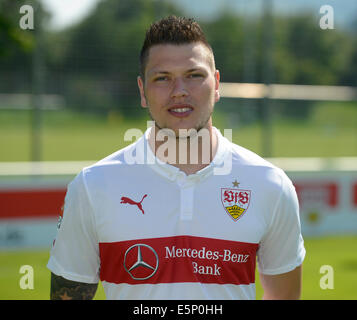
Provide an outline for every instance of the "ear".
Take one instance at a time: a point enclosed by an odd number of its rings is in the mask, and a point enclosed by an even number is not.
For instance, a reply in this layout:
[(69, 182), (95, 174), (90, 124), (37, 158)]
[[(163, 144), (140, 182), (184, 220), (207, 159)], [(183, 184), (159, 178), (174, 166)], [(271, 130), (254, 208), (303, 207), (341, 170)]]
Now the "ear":
[(218, 102), (220, 99), (219, 85), (220, 81), (220, 75), (219, 70), (216, 70), (215, 73), (215, 102)]
[(139, 89), (141, 100), (141, 106), (144, 108), (148, 107), (145, 95), (144, 86), (144, 82), (141, 77), (142, 76), (138, 76), (137, 78), (137, 82)]

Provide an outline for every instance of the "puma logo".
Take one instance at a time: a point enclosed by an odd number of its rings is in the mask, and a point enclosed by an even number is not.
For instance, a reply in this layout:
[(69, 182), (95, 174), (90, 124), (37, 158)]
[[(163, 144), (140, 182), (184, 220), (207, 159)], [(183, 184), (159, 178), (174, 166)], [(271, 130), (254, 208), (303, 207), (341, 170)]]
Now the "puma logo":
[(121, 202), (119, 203), (134, 205), (136, 205), (139, 209), (144, 215), (144, 211), (142, 207), (142, 201), (143, 201), (146, 196), (147, 198), (147, 194), (145, 194), (142, 198), (140, 202), (136, 202), (131, 199), (127, 197), (123, 197), (121, 198)]

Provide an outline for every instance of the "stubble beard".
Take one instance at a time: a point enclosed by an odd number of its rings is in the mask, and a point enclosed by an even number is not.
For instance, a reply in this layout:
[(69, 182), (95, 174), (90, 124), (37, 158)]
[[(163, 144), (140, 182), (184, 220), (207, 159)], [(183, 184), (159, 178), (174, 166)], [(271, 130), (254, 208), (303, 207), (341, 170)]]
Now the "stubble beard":
[(179, 128), (177, 133), (174, 129), (172, 129), (165, 125), (161, 124), (155, 119), (150, 111), (150, 108), (148, 108), (149, 117), (150, 117), (153, 122), (154, 120), (155, 126), (156, 131), (157, 129), (156, 135), (160, 129), (164, 136), (172, 137), (170, 138), (175, 138), (176, 140), (183, 139), (189, 139), (197, 136), (201, 130), (205, 128), (208, 129), (207, 125), (211, 118), (213, 112), (213, 108), (212, 110), (207, 116), (207, 117), (200, 122), (194, 127), (192, 128), (180, 130)]
[[(154, 131), (151, 132), (154, 139), (154, 149), (159, 148), (156, 144), (157, 140), (163, 143), (170, 143), (166, 146), (169, 153), (170, 146), (176, 146), (173, 148), (178, 148), (169, 162), (171, 164), (200, 164), (200, 162), (207, 164), (211, 162), (213, 157), (212, 152), (212, 131), (210, 130), (211, 122), (209, 125), (213, 111), (213, 107), (208, 115), (193, 128), (173, 130), (167, 126), (157, 122), (151, 113), (149, 107), (148, 109), (149, 115), (152, 121), (154, 121)], [(169, 159), (169, 154), (164, 154), (163, 156), (167, 155), (167, 159)]]

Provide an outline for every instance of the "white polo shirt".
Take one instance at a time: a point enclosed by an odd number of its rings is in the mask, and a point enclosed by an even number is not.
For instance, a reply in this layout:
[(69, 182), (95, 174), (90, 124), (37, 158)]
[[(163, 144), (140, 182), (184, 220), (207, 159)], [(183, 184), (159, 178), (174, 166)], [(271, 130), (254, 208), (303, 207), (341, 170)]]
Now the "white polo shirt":
[[(65, 202), (63, 217), (47, 267), (54, 273), (70, 280), (88, 283), (96, 283), (101, 279), (107, 299), (255, 299), (255, 273), (257, 260), (260, 273), (272, 275), (289, 272), (302, 264), (305, 254), (300, 226), (298, 201), (294, 187), (283, 171), (251, 152), (230, 142), (216, 129), (218, 136), (218, 150), (212, 163), (198, 172), (188, 176), (177, 168), (162, 162), (156, 158), (147, 143), (150, 128), (138, 141), (85, 169), (69, 184)], [(217, 174), (217, 170), (228, 164), (229, 171), (224, 174)]]

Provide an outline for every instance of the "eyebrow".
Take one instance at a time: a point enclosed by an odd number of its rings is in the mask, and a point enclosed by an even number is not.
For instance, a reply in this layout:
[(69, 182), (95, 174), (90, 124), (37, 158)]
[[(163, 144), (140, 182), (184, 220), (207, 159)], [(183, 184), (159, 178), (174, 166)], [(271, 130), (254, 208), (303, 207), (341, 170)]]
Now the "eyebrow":
[(201, 72), (206, 71), (204, 69), (200, 68), (193, 68), (191, 69), (190, 69), (185, 73), (198, 72), (196, 71)]
[(153, 71), (149, 72), (150, 77), (151, 75), (162, 74), (170, 74), (170, 72), (166, 71)]
[[(150, 73), (149, 71), (149, 76), (153, 76), (159, 74), (164, 74), (166, 75), (171, 73), (167, 71), (151, 71)], [(198, 68), (192, 68), (184, 72), (186, 73), (190, 73), (199, 71), (200, 72), (204, 72), (204, 69)]]

